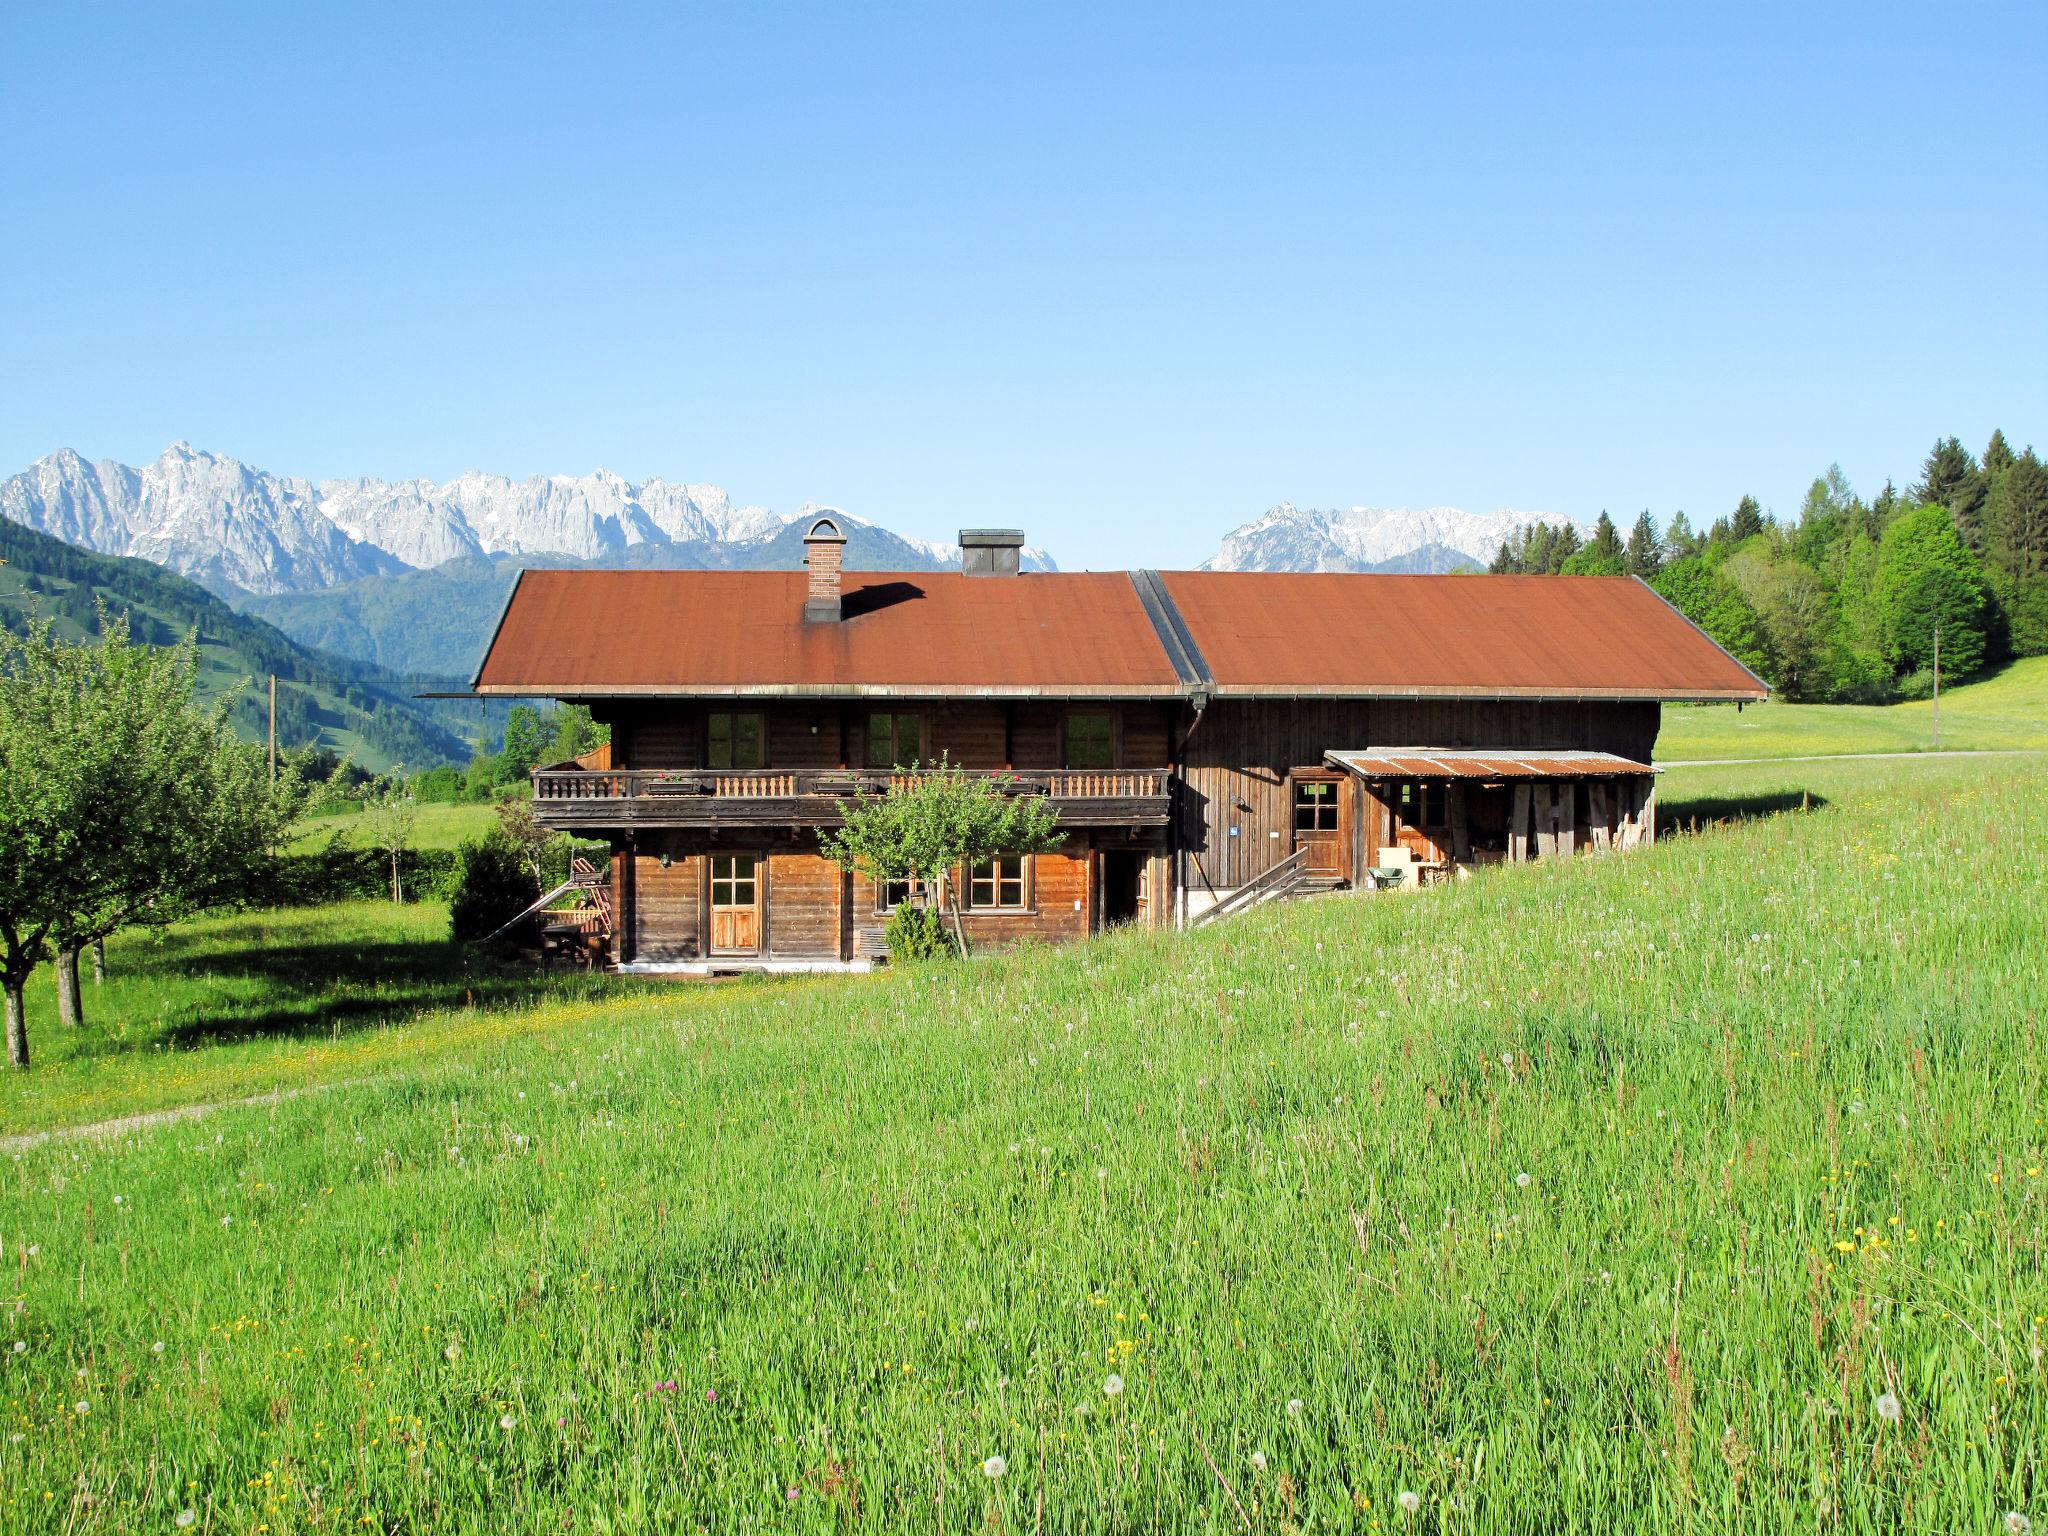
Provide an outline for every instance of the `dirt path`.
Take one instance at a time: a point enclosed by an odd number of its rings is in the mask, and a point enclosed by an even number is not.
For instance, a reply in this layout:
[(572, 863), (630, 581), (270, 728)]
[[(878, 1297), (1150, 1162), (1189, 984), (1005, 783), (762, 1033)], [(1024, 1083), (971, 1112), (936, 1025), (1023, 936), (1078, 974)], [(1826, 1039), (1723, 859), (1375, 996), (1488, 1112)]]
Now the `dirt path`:
[(0, 1137), (0, 1154), (16, 1153), (56, 1141), (79, 1139), (104, 1140), (185, 1120), (199, 1119), (219, 1110), (248, 1107), (275, 1106), (308, 1094), (321, 1093), (370, 1081), (366, 1077), (302, 1088), (284, 1089), (237, 1099), (154, 1110), (94, 1122)]
[(1655, 765), (1660, 768), (1695, 768), (1811, 762), (2008, 756), (2013, 755), (2041, 755), (2045, 749), (1959, 749), (1935, 751), (1900, 751), (1695, 760), (1661, 760)]

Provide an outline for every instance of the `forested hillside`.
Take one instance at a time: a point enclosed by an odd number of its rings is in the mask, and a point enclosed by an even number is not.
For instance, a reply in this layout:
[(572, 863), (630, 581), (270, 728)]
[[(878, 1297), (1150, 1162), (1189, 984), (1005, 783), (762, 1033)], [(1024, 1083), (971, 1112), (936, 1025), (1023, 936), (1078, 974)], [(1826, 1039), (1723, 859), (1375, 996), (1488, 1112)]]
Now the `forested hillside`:
[(72, 638), (95, 630), (97, 600), (128, 614), (135, 639), (166, 645), (196, 630), (201, 650), (200, 691), (209, 697), (236, 690), (232, 719), (243, 736), (259, 740), (267, 731), (267, 678), (278, 677), (278, 731), (280, 747), (326, 746), (376, 771), (398, 763), (414, 769), (468, 760), (473, 748), (465, 734), (481, 731), (474, 709), (414, 700), (411, 693), (448, 684), (446, 678), (411, 678), (301, 646), (264, 621), (239, 614), (199, 584), (145, 560), (95, 555), (0, 517), (0, 623), (18, 632), (34, 615), (46, 616)]
[(1936, 442), (1915, 485), (1902, 494), (1890, 482), (1866, 504), (1836, 466), (1812, 483), (1796, 520), (1779, 521), (1748, 496), (1700, 535), (1680, 511), (1660, 533), (1648, 510), (1639, 515), (1626, 539), (1604, 511), (1590, 539), (1571, 528), (1538, 524), (1500, 546), (1492, 571), (1641, 576), (1789, 700), (1874, 703), (1923, 696), (1932, 688), (1937, 633), (1943, 677), (1962, 677), (2016, 656), (2048, 655), (2048, 471), (2032, 447), (2015, 454), (2001, 431), (1994, 433), (1980, 461), (1953, 436)]

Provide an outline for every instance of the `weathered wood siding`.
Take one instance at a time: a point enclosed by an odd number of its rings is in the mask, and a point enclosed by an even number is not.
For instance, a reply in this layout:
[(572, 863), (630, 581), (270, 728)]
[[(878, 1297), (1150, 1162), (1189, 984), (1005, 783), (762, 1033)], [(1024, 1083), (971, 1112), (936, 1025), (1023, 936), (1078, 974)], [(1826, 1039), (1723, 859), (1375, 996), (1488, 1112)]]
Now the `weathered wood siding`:
[[(1191, 892), (1232, 890), (1271, 867), (1293, 849), (1289, 772), (1321, 767), (1326, 751), (1377, 746), (1575, 749), (1609, 751), (1647, 762), (1654, 746), (1661, 712), (1655, 703), (1512, 701), (1223, 701), (1212, 704), (1186, 744), (1186, 774), (1177, 810), (1176, 831), (1186, 855), (1185, 878)], [(1359, 804), (1360, 826), (1352, 844), (1358, 857), (1371, 861), (1385, 825), (1373, 806)]]
[[(638, 837), (636, 850), (629, 862), (624, 854), (615, 855), (616, 862), (630, 865), (624, 898), (632, 959), (641, 962), (683, 961), (701, 959), (705, 876), (702, 856), (685, 850), (681, 839), (672, 834), (652, 833)], [(672, 863), (664, 869), (659, 860), (666, 851)]]
[(769, 875), (766, 902), (768, 953), (774, 958), (842, 959), (842, 873), (836, 865), (816, 853), (791, 844), (768, 851)]

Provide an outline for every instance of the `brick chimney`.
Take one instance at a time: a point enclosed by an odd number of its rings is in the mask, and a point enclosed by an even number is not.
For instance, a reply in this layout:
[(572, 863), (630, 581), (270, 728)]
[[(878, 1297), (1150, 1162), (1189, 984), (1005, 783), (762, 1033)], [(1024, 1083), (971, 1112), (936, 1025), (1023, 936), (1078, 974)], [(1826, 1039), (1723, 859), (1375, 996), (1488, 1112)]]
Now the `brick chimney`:
[(1008, 529), (965, 529), (959, 535), (964, 574), (975, 576), (1014, 576), (1020, 573), (1023, 531)]
[(805, 535), (805, 564), (809, 572), (804, 615), (805, 622), (838, 622), (842, 616), (841, 596), (842, 586), (841, 564), (846, 537), (833, 517), (825, 516), (816, 519)]

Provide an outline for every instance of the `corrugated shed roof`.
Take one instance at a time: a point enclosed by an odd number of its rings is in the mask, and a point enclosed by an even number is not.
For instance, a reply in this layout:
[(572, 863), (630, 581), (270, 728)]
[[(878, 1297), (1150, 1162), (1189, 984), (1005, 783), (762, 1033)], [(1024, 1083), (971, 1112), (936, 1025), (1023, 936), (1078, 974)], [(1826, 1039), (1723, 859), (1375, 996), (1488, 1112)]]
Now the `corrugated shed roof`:
[(1597, 577), (1211, 572), (1165, 573), (1164, 583), (1206, 658), (1218, 694), (1386, 696), (1762, 699), (1767, 688), (1641, 581)]
[(1454, 750), (1403, 747), (1327, 752), (1324, 760), (1367, 778), (1464, 779), (1561, 778), (1637, 775), (1655, 773), (1653, 766), (1613, 754), (1582, 750), (1529, 751), (1464, 749)]
[(476, 681), (477, 691), (562, 696), (652, 694), (1039, 694), (1131, 697), (1176, 695), (1179, 682), (1125, 573), (1036, 573), (982, 578), (952, 573), (846, 573), (841, 621), (808, 623), (802, 617), (807, 578), (803, 571), (532, 571), (518, 581)]

